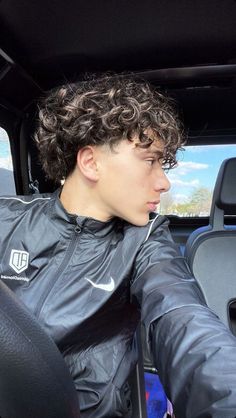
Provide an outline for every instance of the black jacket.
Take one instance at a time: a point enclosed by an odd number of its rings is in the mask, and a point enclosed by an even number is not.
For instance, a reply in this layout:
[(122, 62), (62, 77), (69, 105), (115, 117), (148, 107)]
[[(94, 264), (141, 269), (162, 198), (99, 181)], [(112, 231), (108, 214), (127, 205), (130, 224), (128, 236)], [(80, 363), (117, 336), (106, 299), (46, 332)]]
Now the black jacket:
[(152, 214), (149, 224), (143, 227), (136, 227), (118, 219), (105, 223), (89, 218), (69, 214), (62, 208), (57, 192), (51, 195), (20, 196), (0, 198), (0, 217), (1, 221), (0, 248), (1, 253), (0, 276), (28, 307), (55, 341), (67, 362), (78, 393), (83, 418), (130, 417), (129, 391), (126, 381), (137, 359), (137, 350), (134, 335), (140, 316), (146, 328), (155, 363), (167, 393), (174, 404), (176, 417), (198, 418), (202, 417), (229, 418), (236, 416), (236, 339), (206, 306), (202, 294), (185, 261), (170, 236), (167, 219)]

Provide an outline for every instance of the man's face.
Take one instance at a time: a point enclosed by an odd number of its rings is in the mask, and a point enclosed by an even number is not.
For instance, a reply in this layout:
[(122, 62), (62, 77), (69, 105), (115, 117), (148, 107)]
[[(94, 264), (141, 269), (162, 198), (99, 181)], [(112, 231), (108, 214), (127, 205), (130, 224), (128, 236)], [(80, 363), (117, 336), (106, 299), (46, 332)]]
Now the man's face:
[(170, 188), (170, 184), (162, 168), (163, 144), (160, 140), (155, 140), (147, 149), (139, 147), (139, 140), (134, 138), (134, 141), (123, 140), (111, 150), (109, 146), (102, 146), (97, 148), (98, 155), (99, 179), (97, 186), (98, 198), (103, 212), (106, 219), (117, 216), (137, 226), (144, 226), (149, 220), (149, 212), (155, 211), (156, 207), (160, 200), (161, 193), (166, 191)]

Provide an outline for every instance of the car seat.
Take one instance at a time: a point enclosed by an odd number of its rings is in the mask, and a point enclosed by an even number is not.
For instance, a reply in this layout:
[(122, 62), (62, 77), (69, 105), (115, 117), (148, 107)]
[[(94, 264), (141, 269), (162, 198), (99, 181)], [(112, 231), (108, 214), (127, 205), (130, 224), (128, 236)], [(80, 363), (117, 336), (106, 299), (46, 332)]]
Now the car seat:
[(187, 241), (185, 254), (191, 269), (201, 287), (207, 302), (209, 306), (231, 330), (235, 334), (235, 328), (236, 274), (236, 225), (225, 225), (225, 219), (226, 215), (236, 215), (236, 158), (231, 158), (224, 161), (221, 165), (214, 189), (209, 225), (205, 227), (199, 228), (192, 233)]

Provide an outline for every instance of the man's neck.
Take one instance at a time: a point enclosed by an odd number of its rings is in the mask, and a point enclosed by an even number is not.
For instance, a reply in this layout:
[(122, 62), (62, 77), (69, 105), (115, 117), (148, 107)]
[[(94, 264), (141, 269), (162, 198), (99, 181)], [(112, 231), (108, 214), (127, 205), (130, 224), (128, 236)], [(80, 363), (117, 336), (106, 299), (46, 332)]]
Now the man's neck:
[(68, 213), (83, 216), (90, 217), (104, 222), (110, 220), (105, 214), (100, 208), (97, 202), (96, 195), (92, 187), (88, 187), (81, 182), (77, 179), (70, 177), (66, 179), (61, 191), (60, 200), (63, 206)]

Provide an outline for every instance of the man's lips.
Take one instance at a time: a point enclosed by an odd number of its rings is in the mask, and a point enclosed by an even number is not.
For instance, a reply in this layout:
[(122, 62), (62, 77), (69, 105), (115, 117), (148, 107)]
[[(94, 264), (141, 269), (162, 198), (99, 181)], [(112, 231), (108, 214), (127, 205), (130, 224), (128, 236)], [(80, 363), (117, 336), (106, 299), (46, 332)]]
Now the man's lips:
[(149, 202), (147, 203), (148, 207), (151, 211), (155, 211), (157, 206), (159, 203), (159, 201), (155, 201), (153, 202)]

